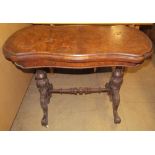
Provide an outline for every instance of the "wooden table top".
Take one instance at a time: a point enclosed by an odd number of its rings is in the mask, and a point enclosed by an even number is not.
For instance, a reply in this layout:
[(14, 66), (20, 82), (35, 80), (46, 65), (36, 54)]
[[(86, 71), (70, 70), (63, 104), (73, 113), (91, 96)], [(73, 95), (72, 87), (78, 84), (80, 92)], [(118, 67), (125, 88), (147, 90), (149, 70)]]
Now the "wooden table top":
[(3, 47), (4, 54), (6, 58), (12, 61), (17, 65), (23, 68), (53, 67), (70, 68), (88, 68), (93, 67), (116, 66), (135, 66), (142, 63), (145, 59), (151, 56), (152, 52), (152, 43), (148, 37), (142, 32), (134, 28), (129, 27), (121, 25), (110, 26), (90, 25), (64, 25), (60, 26), (38, 25), (33, 25), (18, 31), (9, 38), (6, 42)]

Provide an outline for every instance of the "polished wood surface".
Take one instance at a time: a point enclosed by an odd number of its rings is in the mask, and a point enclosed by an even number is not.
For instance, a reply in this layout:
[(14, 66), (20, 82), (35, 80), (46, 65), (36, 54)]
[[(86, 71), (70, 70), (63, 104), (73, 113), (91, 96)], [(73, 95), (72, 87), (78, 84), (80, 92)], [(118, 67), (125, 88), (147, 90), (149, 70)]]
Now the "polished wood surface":
[(14, 62), (19, 66), (23, 68), (55, 67), (68, 68), (88, 68), (93, 67), (116, 66), (135, 66), (143, 62), (147, 58), (151, 56), (152, 52), (152, 43), (148, 37), (142, 32), (134, 28), (129, 27), (121, 25), (110, 26), (90, 25), (62, 25), (58, 26), (40, 25), (34, 25), (23, 29), (19, 31), (14, 34), (8, 39), (3, 47), (4, 54), (6, 58)]

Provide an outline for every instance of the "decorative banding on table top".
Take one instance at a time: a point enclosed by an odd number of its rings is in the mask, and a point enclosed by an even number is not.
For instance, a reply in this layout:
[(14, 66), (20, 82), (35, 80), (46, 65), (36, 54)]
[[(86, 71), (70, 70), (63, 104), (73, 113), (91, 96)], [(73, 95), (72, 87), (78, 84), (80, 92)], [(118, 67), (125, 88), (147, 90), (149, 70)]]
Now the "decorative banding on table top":
[(18, 31), (11, 36), (6, 42), (3, 47), (3, 51), (6, 58), (12, 61), (17, 65), (23, 68), (55, 67), (70, 68), (88, 68), (93, 67), (116, 66), (126, 66), (128, 67), (135, 66), (142, 63), (145, 59), (151, 56), (152, 52), (152, 43), (150, 39), (142, 32), (134, 28), (129, 27), (121, 25), (113, 26), (89, 25), (62, 25), (58, 26), (40, 25), (33, 25)]

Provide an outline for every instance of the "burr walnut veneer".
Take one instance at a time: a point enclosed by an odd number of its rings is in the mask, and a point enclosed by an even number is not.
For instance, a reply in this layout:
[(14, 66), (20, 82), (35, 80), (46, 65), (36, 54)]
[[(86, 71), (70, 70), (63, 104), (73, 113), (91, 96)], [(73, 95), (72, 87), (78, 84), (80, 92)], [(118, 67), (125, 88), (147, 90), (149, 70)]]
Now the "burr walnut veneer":
[[(61, 25), (57, 26), (41, 25), (32, 25), (21, 30), (12, 35), (6, 42), (3, 47), (5, 57), (13, 62), (18, 66), (25, 69), (36, 68), (36, 75), (35, 77), (37, 86), (40, 92), (40, 100), (44, 115), (42, 119), (42, 125), (47, 126), (48, 122), (48, 104), (50, 100), (52, 93), (86, 94), (100, 92), (98, 93), (104, 92), (108, 93), (113, 104), (113, 108), (114, 120), (115, 123), (120, 123), (121, 121), (117, 111), (119, 105), (120, 99), (119, 91), (123, 80), (124, 67), (133, 67), (141, 64), (146, 59), (150, 57), (152, 53), (152, 44), (149, 38), (142, 32), (134, 28), (119, 25), (115, 26), (86, 25)], [(105, 86), (105, 88), (84, 88), (56, 89), (53, 88), (52, 84), (50, 84), (45, 71), (42, 69), (46, 67), (72, 68), (75, 69), (85, 68), (106, 67), (115, 67), (110, 80)]]

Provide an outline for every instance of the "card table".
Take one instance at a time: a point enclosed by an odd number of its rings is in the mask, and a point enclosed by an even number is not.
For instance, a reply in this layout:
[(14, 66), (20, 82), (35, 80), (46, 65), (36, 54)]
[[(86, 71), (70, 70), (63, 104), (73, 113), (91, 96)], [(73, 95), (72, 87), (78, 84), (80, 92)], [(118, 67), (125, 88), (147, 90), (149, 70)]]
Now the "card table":
[[(120, 101), (120, 96), (119, 92), (123, 81), (124, 69), (128, 67), (135, 67), (142, 64), (144, 60), (151, 57), (152, 53), (152, 43), (148, 36), (139, 30), (134, 28), (123, 25), (103, 26), (105, 25), (82, 25), (77, 24), (73, 25), (59, 25), (55, 26), (45, 25), (32, 25), (16, 32), (8, 38), (3, 47), (3, 51), (5, 58), (11, 61), (21, 69), (28, 69), (32, 68), (36, 69), (35, 79), (37, 87), (40, 93), (40, 102), (43, 112), (43, 117), (41, 121), (42, 125), (48, 127), (48, 104), (53, 93), (68, 94), (83, 94), (98, 93), (107, 92), (112, 102), (113, 113), (114, 119), (114, 123), (120, 123), (121, 119), (118, 113), (118, 109)], [(93, 88), (84, 87), (63, 89), (61, 88), (54, 88), (52, 84), (49, 81), (46, 72), (43, 68), (69, 68), (76, 69), (93, 68), (98, 67), (114, 67), (111, 78), (105, 85), (105, 87)]]

